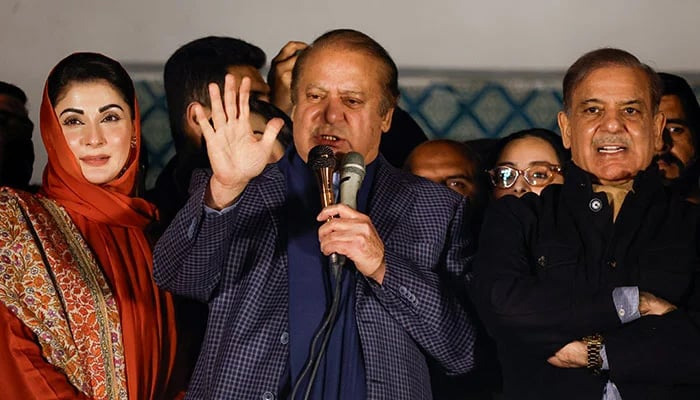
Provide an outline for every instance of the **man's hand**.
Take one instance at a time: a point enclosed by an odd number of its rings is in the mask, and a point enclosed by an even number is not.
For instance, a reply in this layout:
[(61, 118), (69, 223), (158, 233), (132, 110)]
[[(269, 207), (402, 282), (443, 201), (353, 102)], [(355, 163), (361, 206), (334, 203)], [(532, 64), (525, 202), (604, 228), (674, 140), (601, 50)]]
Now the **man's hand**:
[(325, 207), (317, 217), (317, 221), (327, 221), (318, 230), (322, 253), (328, 255), (335, 253), (341, 254), (353, 261), (357, 269), (365, 276), (371, 278), (381, 285), (383, 280), (386, 268), (384, 258), (384, 245), (369, 217), (343, 204), (338, 204)]
[(648, 292), (639, 292), (639, 311), (642, 316), (651, 315), (663, 315), (678, 308), (669, 302)]
[(270, 69), (268, 73), (267, 82), (271, 90), (271, 102), (279, 108), (289, 115), (293, 108), (291, 100), (291, 85), (292, 71), (297, 59), (298, 53), (302, 50), (309, 46), (305, 43), (296, 41), (291, 41), (286, 44), (272, 60)]
[(556, 354), (548, 358), (549, 363), (556, 367), (563, 368), (579, 368), (587, 366), (587, 347), (585, 343), (581, 341), (574, 341), (569, 343), (559, 350), (558, 350)]
[(196, 117), (207, 144), (207, 151), (213, 173), (205, 200), (206, 204), (215, 209), (221, 209), (233, 203), (250, 180), (262, 172), (271, 154), (276, 136), (283, 125), (283, 120), (276, 118), (268, 122), (261, 141), (254, 136), (249, 120), (249, 109), (250, 79), (244, 76), (240, 86), (240, 94), (236, 93), (235, 79), (231, 74), (225, 77), (224, 98), (222, 103), (219, 86), (214, 82), (209, 85), (213, 126), (209, 122), (202, 106), (198, 104), (195, 108)]

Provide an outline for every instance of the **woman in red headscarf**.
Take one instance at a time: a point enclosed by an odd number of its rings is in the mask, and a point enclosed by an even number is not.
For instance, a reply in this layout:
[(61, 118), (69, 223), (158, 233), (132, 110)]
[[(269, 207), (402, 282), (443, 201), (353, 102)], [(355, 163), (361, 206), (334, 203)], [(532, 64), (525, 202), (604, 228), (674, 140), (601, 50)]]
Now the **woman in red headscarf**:
[(152, 278), (152, 254), (144, 230), (156, 217), (154, 205), (132, 195), (137, 181), (140, 140), (139, 115), (132, 82), (120, 64), (102, 55), (91, 53), (76, 53), (64, 59), (53, 69), (46, 84), (41, 110), (41, 132), (48, 156), (40, 194), (34, 195), (6, 188), (0, 190), (0, 378), (4, 399), (153, 399), (172, 398), (167, 388), (173, 373), (176, 339), (172, 297), (157, 288)]

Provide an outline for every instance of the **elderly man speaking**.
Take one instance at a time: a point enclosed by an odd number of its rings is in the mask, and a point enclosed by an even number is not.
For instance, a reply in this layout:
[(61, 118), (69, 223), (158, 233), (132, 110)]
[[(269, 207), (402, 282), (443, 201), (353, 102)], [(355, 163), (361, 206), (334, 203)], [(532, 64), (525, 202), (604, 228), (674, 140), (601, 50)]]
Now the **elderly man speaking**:
[(572, 162), (565, 168), (565, 184), (548, 186), (540, 195), (526, 195), (519, 199), (509, 196), (496, 203), (486, 217), (475, 262), (474, 298), (479, 312), (497, 343), (504, 376), (504, 394), (507, 399), (643, 399), (700, 398), (700, 348), (698, 278), (698, 216), (696, 208), (663, 187), (653, 156), (662, 145), (663, 114), (659, 112), (660, 84), (653, 70), (625, 51), (607, 48), (585, 54), (570, 67), (564, 79), (564, 109), (558, 116), (564, 145), (572, 150)]
[[(432, 399), (428, 362), (457, 375), (473, 368), (474, 328), (461, 304), (470, 246), (463, 223), (467, 201), (449, 190), (392, 168), (379, 153), (380, 137), (389, 128), (398, 93), (396, 66), (384, 48), (365, 34), (351, 30), (335, 30), (322, 35), (300, 54), (292, 74), (294, 145), (277, 164), (266, 166), (281, 120), (271, 120), (260, 139), (251, 132), (248, 104), (250, 81), (244, 77), (237, 95), (232, 77), (226, 77), (223, 98), (217, 85), (210, 85), (213, 127), (200, 107), (196, 116), (205, 136), (212, 172), (194, 175), (190, 198), (156, 246), (154, 274), (158, 283), (167, 289), (208, 303), (210, 311), (205, 339), (187, 395), (188, 399)], [(341, 203), (322, 208), (310, 160), (320, 144), (338, 155), (357, 152), (366, 163), (366, 174), (357, 195), (357, 210)], [(348, 257), (337, 280), (338, 268), (329, 268), (326, 256), (335, 253)]]

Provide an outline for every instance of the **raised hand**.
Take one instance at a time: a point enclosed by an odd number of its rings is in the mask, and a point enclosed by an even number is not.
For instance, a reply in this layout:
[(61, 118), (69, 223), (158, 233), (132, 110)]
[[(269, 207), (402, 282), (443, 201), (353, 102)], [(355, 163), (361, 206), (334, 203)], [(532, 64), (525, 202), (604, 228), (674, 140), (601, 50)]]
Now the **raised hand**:
[(216, 209), (221, 209), (233, 203), (245, 188), (249, 181), (261, 173), (265, 166), (273, 149), (275, 139), (284, 122), (279, 117), (269, 121), (261, 139), (255, 137), (249, 121), (250, 112), (249, 107), (250, 79), (244, 76), (237, 95), (235, 87), (235, 78), (231, 75), (226, 75), (225, 80), (223, 103), (219, 87), (215, 82), (208, 86), (210, 96), (213, 128), (201, 105), (194, 106), (197, 120), (207, 144), (207, 152), (213, 173), (205, 200), (207, 205)]
[[(341, 254), (353, 261), (359, 272), (381, 284), (385, 275), (386, 267), (384, 257), (384, 245), (372, 222), (368, 216), (343, 204), (337, 204), (325, 207), (317, 217), (317, 221), (327, 221), (318, 230), (322, 254), (328, 255), (335, 253)], [(330, 216), (335, 218), (329, 220)]]
[(296, 41), (290, 41), (282, 48), (276, 56), (272, 59), (267, 81), (271, 89), (271, 102), (286, 113), (291, 114), (292, 107), (291, 96), (291, 79), (292, 71), (300, 51), (309, 46), (305, 43)]

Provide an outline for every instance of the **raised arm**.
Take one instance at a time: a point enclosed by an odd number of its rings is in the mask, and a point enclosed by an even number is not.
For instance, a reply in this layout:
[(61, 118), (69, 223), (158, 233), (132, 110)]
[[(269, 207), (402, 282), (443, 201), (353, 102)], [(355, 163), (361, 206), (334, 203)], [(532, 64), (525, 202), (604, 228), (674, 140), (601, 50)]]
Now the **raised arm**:
[(290, 41), (282, 47), (277, 55), (272, 59), (267, 81), (271, 89), (271, 100), (273, 104), (290, 116), (293, 106), (291, 99), (291, 86), (292, 72), (300, 51), (309, 46), (306, 43), (297, 41)]
[(261, 141), (256, 138), (250, 124), (249, 94), (250, 90), (250, 78), (244, 77), (240, 86), (240, 94), (236, 94), (234, 77), (228, 74), (225, 79), (224, 100), (222, 105), (219, 87), (216, 83), (209, 84), (213, 127), (209, 122), (201, 105), (196, 106), (195, 112), (207, 144), (207, 152), (213, 173), (205, 197), (205, 202), (209, 207), (220, 210), (232, 204), (245, 188), (249, 181), (261, 173), (270, 157), (277, 134), (283, 125), (283, 121), (275, 117), (268, 122)]
[(261, 139), (256, 138), (250, 126), (248, 105), (250, 86), (250, 78), (244, 78), (240, 87), (240, 95), (236, 94), (234, 76), (226, 75), (223, 103), (218, 85), (209, 84), (213, 127), (200, 104), (195, 111), (207, 144), (207, 151), (212, 170), (211, 174), (199, 172), (193, 176), (189, 200), (170, 225), (154, 249), (154, 276), (158, 285), (167, 290), (205, 302), (217, 286), (235, 225), (236, 216), (234, 203), (247, 186), (249, 181), (261, 173), (265, 166), (272, 150), (276, 135), (284, 122), (278, 118), (270, 120)]

